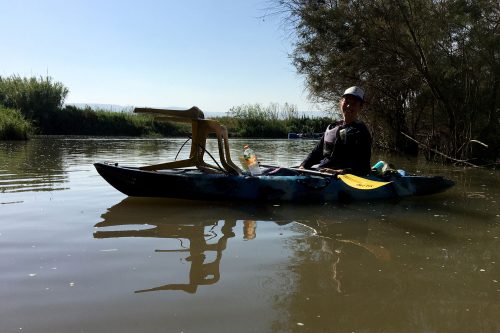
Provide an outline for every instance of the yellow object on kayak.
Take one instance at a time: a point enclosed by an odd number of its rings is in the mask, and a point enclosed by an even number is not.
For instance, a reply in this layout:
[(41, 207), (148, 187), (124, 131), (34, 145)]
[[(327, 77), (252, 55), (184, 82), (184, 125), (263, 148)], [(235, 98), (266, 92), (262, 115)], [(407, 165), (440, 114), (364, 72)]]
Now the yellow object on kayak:
[(372, 190), (390, 183), (392, 182), (386, 182), (376, 181), (360, 177), (350, 174), (341, 174), (337, 176), (345, 183), (349, 186), (350, 186), (357, 189), (366, 190)]

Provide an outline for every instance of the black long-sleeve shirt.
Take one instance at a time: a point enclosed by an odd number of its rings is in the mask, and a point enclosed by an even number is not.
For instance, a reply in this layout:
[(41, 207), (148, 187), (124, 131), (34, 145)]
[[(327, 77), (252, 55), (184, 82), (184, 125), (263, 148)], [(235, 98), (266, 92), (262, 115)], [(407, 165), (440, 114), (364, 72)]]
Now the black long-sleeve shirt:
[[(313, 150), (300, 165), (307, 169), (316, 164), (321, 168), (342, 169), (346, 170), (350, 173), (362, 176), (368, 174), (371, 168), (370, 164), (372, 143), (372, 139), (369, 131), (364, 123), (357, 121), (346, 125), (342, 122), (337, 122), (329, 125), (324, 135)], [(325, 141), (325, 134), (333, 130), (334, 134), (328, 137), (333, 141)]]

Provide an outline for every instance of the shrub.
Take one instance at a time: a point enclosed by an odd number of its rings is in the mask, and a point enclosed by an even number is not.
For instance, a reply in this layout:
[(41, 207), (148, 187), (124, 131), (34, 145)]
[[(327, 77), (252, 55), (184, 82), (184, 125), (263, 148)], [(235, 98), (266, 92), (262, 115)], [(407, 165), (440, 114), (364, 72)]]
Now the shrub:
[(26, 140), (33, 131), (31, 123), (24, 118), (20, 111), (15, 109), (11, 109), (4, 107), (0, 106), (0, 140)]
[(6, 107), (20, 110), (25, 118), (34, 122), (42, 133), (51, 128), (51, 117), (56, 111), (60, 110), (69, 91), (62, 83), (55, 82), (49, 77), (40, 77), (22, 78), (16, 75), (5, 78), (0, 77), (0, 103)]

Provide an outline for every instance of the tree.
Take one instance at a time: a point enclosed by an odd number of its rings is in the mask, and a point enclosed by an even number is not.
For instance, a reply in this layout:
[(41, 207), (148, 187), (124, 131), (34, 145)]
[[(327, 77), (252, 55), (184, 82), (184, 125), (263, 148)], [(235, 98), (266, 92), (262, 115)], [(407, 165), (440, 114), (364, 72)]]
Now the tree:
[(385, 146), (402, 151), (409, 150), (408, 141), (402, 137), (403, 132), (455, 158), (461, 159), (471, 157), (473, 139), (487, 138), (493, 157), (498, 157), (498, 123), (500, 63), (499, 11), (500, 5), (494, 0), (311, 0), (279, 0), (276, 5), (288, 14), (288, 21), (296, 31), (296, 41), (292, 59), (299, 73), (305, 75), (310, 93), (317, 101), (336, 104), (342, 91), (347, 87), (356, 84), (365, 88), (368, 97), (367, 114), (377, 142)]

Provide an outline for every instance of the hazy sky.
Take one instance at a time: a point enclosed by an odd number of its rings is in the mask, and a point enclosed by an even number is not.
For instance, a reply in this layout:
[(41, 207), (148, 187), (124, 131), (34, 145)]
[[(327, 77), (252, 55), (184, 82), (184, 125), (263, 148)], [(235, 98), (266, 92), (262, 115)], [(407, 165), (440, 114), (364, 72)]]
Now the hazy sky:
[(283, 28), (280, 17), (264, 17), (270, 4), (267, 0), (39, 0), (0, 0), (0, 75), (43, 76), (48, 75), (70, 89), (66, 103), (98, 103), (155, 107), (166, 106), (188, 107), (195, 105), (206, 111), (227, 111), (230, 107), (252, 103), (267, 105), (272, 102), (294, 104), (302, 111), (315, 110), (314, 105), (308, 102), (303, 78), (297, 74), (288, 56), (292, 49), (291, 33)]

